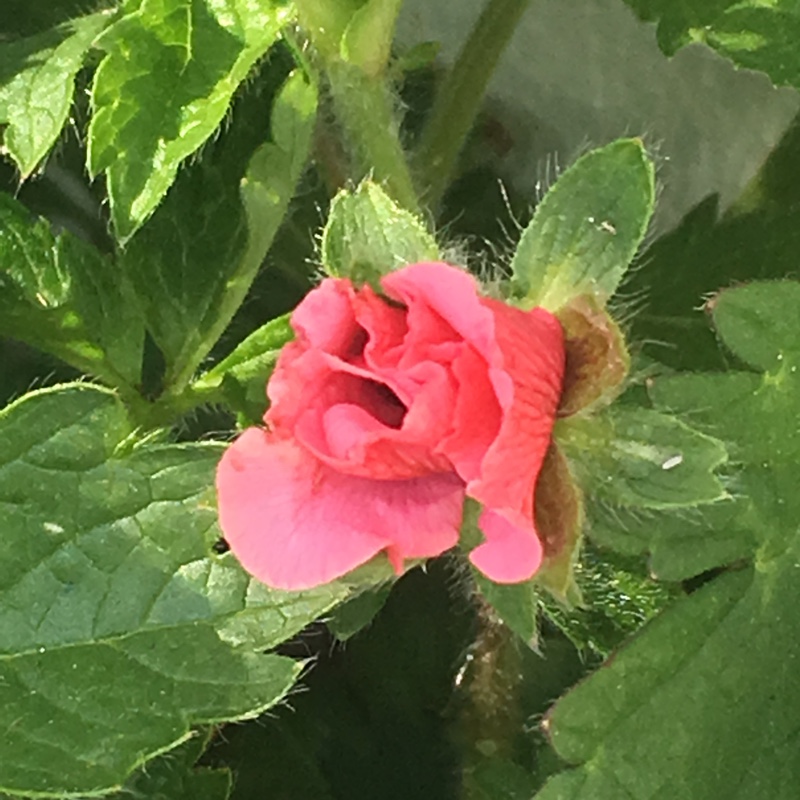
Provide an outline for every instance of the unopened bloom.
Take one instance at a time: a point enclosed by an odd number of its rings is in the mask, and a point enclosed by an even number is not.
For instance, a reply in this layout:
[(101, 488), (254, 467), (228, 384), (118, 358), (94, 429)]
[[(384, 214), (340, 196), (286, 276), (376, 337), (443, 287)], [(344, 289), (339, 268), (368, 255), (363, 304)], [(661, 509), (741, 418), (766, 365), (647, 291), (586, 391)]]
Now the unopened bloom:
[(469, 554), (475, 566), (496, 582), (518, 582), (532, 577), (544, 556), (534, 521), (534, 489), (550, 439), (562, 385), (564, 358), (563, 330), (554, 316), (539, 307), (527, 312), (481, 295), (474, 277), (444, 263), (419, 263), (382, 277), (380, 295), (367, 285), (356, 289), (348, 279), (327, 279), (309, 293), (291, 316), (296, 339), (284, 348), (267, 388), (271, 405), (264, 418), (267, 428), (249, 428), (226, 450), (217, 472), (220, 524), (232, 551), (251, 574), (274, 588), (299, 589), (328, 583), (384, 550), (399, 573), (405, 559), (437, 556), (457, 543), (465, 495), (483, 504), (478, 524), (486, 540)]

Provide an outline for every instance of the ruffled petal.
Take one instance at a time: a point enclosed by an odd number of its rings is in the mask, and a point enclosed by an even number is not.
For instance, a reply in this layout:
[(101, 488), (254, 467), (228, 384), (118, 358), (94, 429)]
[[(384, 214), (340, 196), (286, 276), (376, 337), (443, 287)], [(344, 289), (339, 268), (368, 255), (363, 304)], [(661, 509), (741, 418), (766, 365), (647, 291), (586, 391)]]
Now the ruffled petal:
[[(487, 451), (481, 464), (479, 477), (468, 482), (467, 494), (482, 503), (486, 509), (504, 518), (516, 530), (537, 539), (533, 523), (533, 504), (535, 487), (550, 441), (561, 390), (565, 360), (562, 329), (557, 319), (541, 308), (526, 312), (489, 299), (483, 299), (484, 304), (494, 313), (496, 341), (502, 354), (502, 362), (491, 367), (489, 374), (503, 411), (502, 423), (498, 435)], [(508, 532), (492, 546), (493, 552), (505, 546), (509, 547), (509, 559), (517, 556), (518, 540)], [(531, 571), (519, 580), (533, 576)]]
[[(493, 326), (492, 313), (485, 307), (479, 294), (476, 280), (468, 272), (444, 263), (432, 262), (411, 265), (383, 277), (380, 282), (389, 295), (407, 305), (409, 310), (407, 321), (410, 337), (424, 345), (456, 338), (466, 341), (484, 355), (493, 349)], [(405, 347), (413, 346), (414, 342), (407, 339)]]
[(276, 588), (295, 590), (321, 585), (343, 575), (386, 548), (394, 564), (401, 568), (403, 559), (437, 556), (457, 542), (464, 494), (463, 482), (449, 472), (404, 481), (379, 481), (344, 475), (326, 466), (292, 440), (279, 440), (267, 431), (253, 428), (244, 432), (225, 453), (216, 472), (220, 524), (229, 545), (246, 570), (265, 583)]

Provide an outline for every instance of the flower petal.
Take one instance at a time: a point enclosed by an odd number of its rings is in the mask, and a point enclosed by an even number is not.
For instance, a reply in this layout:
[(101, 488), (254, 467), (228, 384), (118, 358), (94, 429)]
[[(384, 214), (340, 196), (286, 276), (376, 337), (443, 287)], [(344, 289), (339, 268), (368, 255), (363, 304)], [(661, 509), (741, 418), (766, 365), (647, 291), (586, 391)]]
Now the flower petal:
[(479, 517), (479, 526), (487, 540), (471, 551), (469, 557), (472, 563), (491, 580), (500, 583), (515, 583), (527, 580), (537, 572), (543, 559), (543, 547), (532, 526), (519, 520), (520, 524), (515, 524), (505, 516), (490, 510), (484, 510)]
[(329, 582), (365, 562), (385, 548), (396, 567), (402, 567), (402, 559), (437, 556), (457, 543), (463, 500), (463, 481), (448, 473), (401, 481), (380, 481), (344, 475), (329, 468), (291, 440), (280, 440), (265, 430), (252, 428), (244, 432), (224, 454), (217, 473), (220, 525), (233, 552), (248, 572), (272, 587), (291, 590), (308, 588)]
[[(496, 340), (502, 354), (502, 364), (491, 365), (490, 376), (503, 411), (503, 420), (498, 435), (488, 450), (481, 464), (480, 476), (467, 484), (467, 494), (482, 503), (485, 508), (502, 516), (514, 527), (534, 538), (533, 515), (534, 490), (550, 440), (562, 384), (564, 365), (563, 333), (558, 320), (541, 308), (526, 312), (489, 299), (483, 299), (483, 303), (494, 313)], [(512, 541), (508, 531), (504, 540)], [(532, 571), (519, 580), (531, 577)], [(509, 544), (509, 550), (518, 546)]]

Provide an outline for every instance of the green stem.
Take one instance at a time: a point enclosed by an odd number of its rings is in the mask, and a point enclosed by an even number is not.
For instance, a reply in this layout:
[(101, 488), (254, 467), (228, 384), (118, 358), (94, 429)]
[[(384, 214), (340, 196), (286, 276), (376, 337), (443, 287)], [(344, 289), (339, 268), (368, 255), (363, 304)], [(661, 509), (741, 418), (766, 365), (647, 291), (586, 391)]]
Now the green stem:
[(501, 56), (530, 0), (489, 0), (451, 70), (439, 89), (419, 144), (415, 160), (419, 181), (420, 194), (426, 204), (434, 209), (438, 205), (454, 174), (459, 154), (479, 112), (488, 83)]
[(382, 76), (374, 77), (368, 75), (356, 66), (338, 60), (328, 63), (328, 76), (338, 119), (345, 130), (348, 141), (351, 145), (358, 163), (359, 177), (370, 175), (383, 185), (389, 195), (399, 204), (413, 213), (420, 213), (420, 207), (404, 151), (399, 138), (399, 125), (396, 113), (393, 93)]

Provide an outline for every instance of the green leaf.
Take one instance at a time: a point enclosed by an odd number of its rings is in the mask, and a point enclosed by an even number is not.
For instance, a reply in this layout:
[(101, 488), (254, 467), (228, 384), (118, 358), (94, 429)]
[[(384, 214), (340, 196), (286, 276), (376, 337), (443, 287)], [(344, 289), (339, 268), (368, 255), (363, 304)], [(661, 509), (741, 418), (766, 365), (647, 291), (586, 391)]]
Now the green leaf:
[(211, 544), (219, 537), (210, 489), (221, 448), (214, 445), (148, 446), (135, 444), (124, 409), (110, 392), (80, 383), (29, 394), (0, 413), (0, 501), (5, 525), (0, 543), (0, 719), (0, 792), (51, 796), (106, 792), (120, 786), (129, 774), (149, 758), (184, 741), (193, 725), (252, 717), (281, 699), (295, 680), (300, 666), (288, 658), (262, 654), (346, 597), (348, 589), (338, 583), (307, 593), (277, 593), (249, 578), (230, 557), (209, 556)]
[(580, 607), (567, 608), (542, 593), (539, 604), (541, 611), (573, 644), (583, 659), (592, 664), (604, 659), (667, 605), (675, 593), (670, 587), (655, 582), (649, 577), (643, 560), (601, 550), (589, 542), (584, 547), (575, 569), (576, 582), (584, 601)]
[(126, 6), (127, 13), (105, 32), (97, 44), (108, 52), (96, 71), (92, 92), (93, 115), (89, 130), (88, 165), (93, 176), (106, 171), (112, 218), (118, 238), (123, 242), (130, 238), (156, 208), (175, 178), (180, 162), (200, 147), (214, 133), (228, 109), (233, 93), (259, 59), (275, 41), (282, 26), (289, 20), (289, 9), (279, 0), (232, 0), (220, 3), (210, 0), (139, 0)]
[[(254, 127), (249, 106), (238, 110), (248, 112), (234, 116), (233, 126), (213, 157), (209, 154), (203, 162), (185, 170), (150, 223), (129, 244), (120, 258), (134, 285), (150, 331), (166, 360), (166, 390), (180, 392), (226, 327), (244, 299), (285, 214), (306, 161), (315, 119), (317, 92), (298, 71), (289, 77), (275, 100), (272, 110), (272, 141), (259, 146), (249, 141)], [(244, 99), (263, 115), (264, 98), (256, 95)], [(241, 159), (251, 156), (246, 172)]]
[(192, 737), (169, 753), (152, 760), (130, 777), (120, 792), (111, 796), (107, 800), (129, 800), (134, 797), (149, 800), (228, 800), (233, 783), (233, 777), (230, 770), (195, 767), (195, 763), (201, 756), (208, 745), (213, 729), (209, 728), (206, 732)]
[(190, 391), (208, 395), (216, 400), (224, 402), (234, 410), (245, 414), (256, 421), (263, 413), (267, 402), (265, 388), (283, 346), (295, 337), (289, 321), (290, 315), (286, 314), (267, 323), (248, 336), (225, 358), (191, 385)]
[(408, 264), (438, 260), (439, 254), (436, 242), (416, 216), (400, 207), (375, 183), (365, 179), (354, 192), (343, 190), (333, 199), (322, 239), (322, 259), (324, 268), (329, 275), (349, 278), (357, 283), (377, 280), (383, 275)]
[(511, 761), (504, 759), (495, 758), (484, 760), (465, 775), (465, 800), (530, 800), (535, 789), (535, 779), (528, 771)]
[(733, 497), (724, 501), (678, 513), (673, 510), (643, 512), (639, 509), (604, 508), (601, 504), (595, 504), (590, 513), (587, 528), (592, 541), (626, 555), (649, 555), (649, 569), (652, 575), (663, 581), (683, 581), (723, 565), (732, 564), (748, 557), (753, 551), (755, 539), (752, 531), (742, 525), (742, 498)]
[[(33, 36), (79, 16), (85, 11), (86, 5), (82, 0), (4, 0), (0, 7), (0, 30), (10, 38)], [(94, 5), (98, 8), (111, 6), (116, 0), (102, 0)]]
[(680, 48), (693, 42), (702, 41), (734, 62), (737, 66), (766, 72), (775, 84), (800, 86), (800, 56), (797, 51), (796, 43), (800, 34), (800, 10), (795, 3), (784, 0), (768, 3), (757, 0), (696, 0), (690, 3), (676, 3), (669, 0), (625, 0), (642, 19), (658, 22), (658, 41), (661, 48), (667, 55), (672, 55)]
[(793, 322), (800, 304), (800, 283), (787, 281), (777, 282), (761, 282), (731, 290), (724, 290), (709, 302), (717, 332), (729, 349), (744, 362), (757, 369), (776, 374), (777, 381), (785, 368), (791, 370), (791, 365), (783, 366), (784, 353), (794, 354), (800, 352), (800, 329)]
[(717, 196), (708, 197), (687, 215), (675, 230), (657, 240), (641, 258), (647, 269), (635, 270), (625, 288), (631, 296), (647, 298), (640, 311), (632, 316), (631, 340), (645, 342), (645, 352), (660, 362), (681, 370), (721, 370), (729, 367), (726, 353), (720, 348), (704, 316), (696, 312), (699, 304), (722, 287), (755, 280), (782, 279), (796, 272), (796, 252), (800, 246), (800, 230), (796, 223), (796, 207), (800, 199), (800, 117), (796, 117), (755, 178), (734, 205), (719, 218)]
[(415, 568), (397, 581), (384, 608), (372, 624), (342, 646), (332, 647), (323, 639), (315, 666), (302, 679), (307, 690), (293, 693), (290, 703), (251, 723), (228, 726), (208, 759), (210, 763), (235, 765), (237, 779), (235, 796), (246, 800), (265, 797), (292, 800), (328, 800), (346, 798), (395, 800), (455, 798), (461, 758), (454, 744), (448, 711), (453, 711), (453, 688), (474, 632), (474, 612), (463, 590), (467, 588), (443, 558), (431, 562), (426, 572)]
[(335, 609), (327, 623), (328, 628), (338, 640), (345, 641), (350, 638), (371, 623), (386, 603), (392, 588), (391, 582), (376, 587), (368, 588), (349, 599)]
[(800, 285), (788, 281), (740, 287), (723, 292), (714, 305), (714, 319), (728, 347), (742, 359), (771, 365), (764, 374), (744, 373), (681, 376), (655, 382), (654, 401), (668, 410), (691, 414), (694, 422), (728, 441), (732, 458), (742, 466), (736, 477), (738, 526), (751, 532), (753, 565), (724, 573), (669, 609), (603, 668), (559, 702), (549, 721), (553, 744), (564, 759), (581, 767), (553, 779), (536, 800), (625, 798), (686, 797), (695, 800), (715, 800), (720, 797), (788, 800), (796, 794), (796, 777), (800, 769), (797, 723), (800, 693), (794, 666), (800, 658), (800, 643), (796, 635), (800, 594), (796, 565), (800, 562), (800, 499), (796, 489), (800, 475), (800, 432), (796, 422), (800, 413), (800, 350), (794, 318), (764, 313), (800, 297)]
[(540, 591), (533, 580), (515, 584), (497, 584), (473, 569), (473, 574), (481, 594), (503, 622), (530, 647), (534, 648), (538, 645), (539, 633)]
[(74, 78), (94, 40), (109, 23), (111, 17), (106, 13), (98, 13), (70, 21), (49, 31), (28, 38), (0, 44), (0, 125), (7, 124), (2, 139), (4, 148), (18, 166), (23, 180), (30, 175), (55, 143), (66, 121), (74, 91)]
[(25, 208), (10, 196), (0, 193), (0, 333), (22, 340), (56, 355), (82, 371), (98, 376), (114, 387), (137, 386), (140, 377), (144, 336), (143, 324), (133, 299), (130, 286), (112, 261), (78, 238), (66, 232), (54, 237), (47, 222), (34, 220)]
[(649, 409), (620, 407), (588, 419), (576, 418), (559, 422), (556, 433), (557, 439), (581, 478), (581, 485), (594, 497), (604, 502), (628, 508), (657, 509), (689, 507), (721, 500), (728, 496), (715, 471), (728, 459), (723, 443), (690, 427), (675, 417)]
[(591, 294), (602, 304), (616, 291), (643, 238), (653, 211), (655, 198), (653, 165), (640, 139), (624, 139), (585, 154), (560, 177), (537, 207), (531, 222), (524, 231), (512, 261), (512, 268), (515, 294), (524, 300), (526, 306), (541, 306), (556, 311), (578, 295)]

